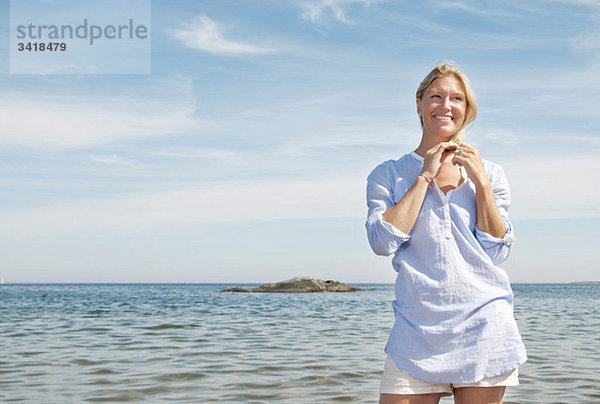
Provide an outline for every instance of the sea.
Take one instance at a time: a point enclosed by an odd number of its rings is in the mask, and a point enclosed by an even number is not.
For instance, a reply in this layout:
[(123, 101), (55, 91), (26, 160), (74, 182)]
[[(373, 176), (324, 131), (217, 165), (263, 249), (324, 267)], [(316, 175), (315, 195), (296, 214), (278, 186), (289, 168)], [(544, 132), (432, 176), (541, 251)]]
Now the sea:
[[(99, 402), (188, 403), (333, 403), (337, 402), (376, 403), (385, 356), (383, 350), (394, 319), (391, 304), (394, 293), (393, 284), (356, 284), (366, 291), (351, 293), (271, 294), (220, 292), (232, 284), (5, 284), (0, 286), (0, 403), (76, 403)], [(515, 315), (530, 358), (520, 369), (520, 386), (506, 389), (505, 403), (600, 403), (600, 284), (513, 284)], [(452, 403), (452, 398), (443, 398), (441, 403)]]

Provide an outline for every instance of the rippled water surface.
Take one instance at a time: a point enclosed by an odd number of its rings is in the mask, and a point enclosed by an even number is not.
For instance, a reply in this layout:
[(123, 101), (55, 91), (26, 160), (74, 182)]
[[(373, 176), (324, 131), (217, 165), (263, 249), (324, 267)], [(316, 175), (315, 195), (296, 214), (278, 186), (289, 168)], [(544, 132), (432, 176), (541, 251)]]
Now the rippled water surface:
[[(353, 293), (301, 294), (254, 294), (220, 293), (227, 285), (2, 285), (0, 292), (0, 402), (57, 403), (86, 402), (272, 402), (295, 403), (346, 402), (375, 403), (384, 359), (383, 348), (393, 321), (390, 302), (393, 297), (393, 285), (359, 285), (373, 290)], [(600, 285), (514, 285), (516, 317), (529, 353), (529, 360), (521, 369), (521, 386), (507, 390), (505, 403), (600, 403), (599, 373), (600, 337)]]

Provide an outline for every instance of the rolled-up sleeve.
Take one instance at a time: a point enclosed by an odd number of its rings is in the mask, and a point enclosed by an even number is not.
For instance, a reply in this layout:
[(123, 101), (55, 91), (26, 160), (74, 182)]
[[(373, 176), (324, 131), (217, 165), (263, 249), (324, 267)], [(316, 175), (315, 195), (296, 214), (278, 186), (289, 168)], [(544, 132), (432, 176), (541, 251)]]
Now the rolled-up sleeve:
[(475, 232), (475, 236), (479, 243), (495, 265), (499, 265), (507, 259), (510, 253), (512, 246), (516, 240), (514, 235), (512, 223), (510, 222), (508, 212), (510, 205), (511, 194), (509, 185), (503, 170), (500, 166), (495, 165), (491, 171), (490, 178), (494, 192), (499, 211), (505, 223), (506, 227), (505, 235), (501, 238), (495, 237), (487, 233), (482, 231), (476, 227)]
[(382, 219), (382, 214), (394, 205), (391, 191), (394, 180), (387, 171), (384, 165), (379, 165), (369, 176), (367, 182), (367, 198), (368, 212), (366, 224), (367, 235), (371, 247), (376, 254), (386, 256), (392, 254), (405, 242), (411, 237)]

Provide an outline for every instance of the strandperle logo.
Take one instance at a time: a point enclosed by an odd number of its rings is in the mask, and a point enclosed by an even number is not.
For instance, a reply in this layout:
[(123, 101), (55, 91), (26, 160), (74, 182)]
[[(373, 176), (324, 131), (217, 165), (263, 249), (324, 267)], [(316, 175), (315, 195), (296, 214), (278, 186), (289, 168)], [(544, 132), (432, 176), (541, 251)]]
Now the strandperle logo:
[(27, 25), (19, 25), (15, 28), (17, 32), (16, 37), (20, 40), (27, 40), (46, 41), (72, 39), (84, 39), (89, 41), (89, 45), (93, 46), (95, 41), (103, 39), (109, 40), (134, 39), (146, 39), (148, 36), (148, 28), (143, 24), (136, 24), (133, 19), (129, 19), (126, 24), (111, 24), (103, 25), (89, 24), (86, 17), (81, 24), (74, 27), (73, 25), (42, 25), (31, 23)]
[(151, 0), (10, 0), (10, 74), (151, 74), (151, 49), (152, 37)]

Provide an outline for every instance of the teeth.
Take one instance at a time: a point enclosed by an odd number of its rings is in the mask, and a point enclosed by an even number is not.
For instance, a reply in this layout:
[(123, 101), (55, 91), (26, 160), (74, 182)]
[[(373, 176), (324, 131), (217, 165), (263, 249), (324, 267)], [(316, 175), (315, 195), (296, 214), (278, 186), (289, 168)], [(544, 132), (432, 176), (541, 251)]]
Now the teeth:
[(448, 116), (434, 116), (435, 119), (439, 120), (448, 121), (452, 120), (452, 117)]

